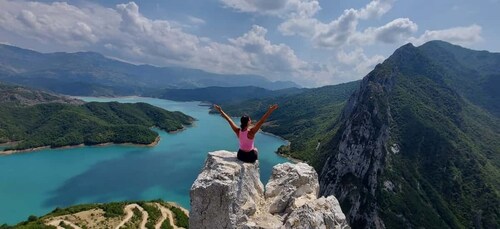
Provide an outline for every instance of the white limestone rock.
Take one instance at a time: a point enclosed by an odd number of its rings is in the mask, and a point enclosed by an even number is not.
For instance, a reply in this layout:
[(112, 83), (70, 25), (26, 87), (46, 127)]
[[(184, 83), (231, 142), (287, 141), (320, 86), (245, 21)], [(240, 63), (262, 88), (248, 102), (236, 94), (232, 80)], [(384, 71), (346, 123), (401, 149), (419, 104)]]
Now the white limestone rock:
[(286, 212), (288, 213), (306, 203), (317, 198), (319, 191), (318, 175), (312, 167), (304, 163), (293, 164), (289, 163), (285, 163), (274, 166), (273, 169), (272, 174), (269, 181), (266, 186), (265, 196), (266, 201), (269, 205), (269, 212), (272, 214)]
[(298, 208), (289, 215), (286, 220), (283, 228), (288, 229), (308, 229), (312, 228), (323, 229), (341, 229), (350, 228), (344, 215), (336, 198), (332, 196), (327, 197), (322, 197), (313, 201), (307, 203)]
[(259, 177), (260, 176), (258, 164), (243, 163), (236, 158), (236, 154), (226, 151), (216, 151), (209, 153), (203, 169), (196, 180), (192, 185), (190, 195), (191, 199), (190, 224), (190, 228), (211, 228), (235, 228), (243, 222), (248, 221), (248, 217), (254, 214), (257, 209), (257, 204), (263, 200), (263, 187)]
[(224, 151), (217, 151), (209, 153), (203, 169), (191, 188), (191, 207), (189, 223), (191, 228), (201, 229), (206, 228), (214, 229), (221, 228), (266, 229), (281, 228), (279, 229), (302, 228), (349, 228), (344, 215), (336, 198), (332, 196), (317, 199), (319, 190), (318, 176), (312, 167), (304, 163), (293, 164), (285, 163), (274, 166), (272, 175), (266, 187), (266, 194), (260, 179), (258, 161), (254, 164), (244, 163), (238, 160), (235, 153)]

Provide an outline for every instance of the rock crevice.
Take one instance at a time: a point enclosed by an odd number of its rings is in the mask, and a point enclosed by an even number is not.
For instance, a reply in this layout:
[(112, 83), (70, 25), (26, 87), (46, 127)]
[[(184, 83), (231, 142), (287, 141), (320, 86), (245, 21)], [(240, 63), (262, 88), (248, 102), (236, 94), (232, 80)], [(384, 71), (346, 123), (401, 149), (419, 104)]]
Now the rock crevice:
[(318, 198), (319, 189), (318, 176), (312, 167), (304, 163), (293, 164), (289, 163), (280, 164), (273, 167), (272, 175), (265, 188), (261, 182), (258, 161), (254, 164), (243, 163), (236, 158), (236, 154), (227, 151), (210, 152), (201, 172), (191, 188), (190, 197), (191, 195), (190, 228), (317, 228), (349, 228), (345, 217), (336, 198), (332, 196)]

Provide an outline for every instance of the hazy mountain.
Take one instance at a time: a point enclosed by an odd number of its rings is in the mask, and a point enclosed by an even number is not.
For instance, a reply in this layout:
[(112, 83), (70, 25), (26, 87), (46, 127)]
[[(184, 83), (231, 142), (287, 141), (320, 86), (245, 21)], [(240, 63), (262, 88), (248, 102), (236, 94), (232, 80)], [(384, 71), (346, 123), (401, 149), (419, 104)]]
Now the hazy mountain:
[(0, 83), (0, 104), (4, 105), (32, 105), (46, 103), (54, 103), (79, 104), (83, 104), (83, 101), (66, 96), (50, 93), (40, 90), (36, 90), (23, 87), (19, 86)]
[(55, 92), (72, 95), (122, 95), (139, 94), (152, 89), (175, 88), (193, 88), (215, 86), (231, 87), (236, 86), (256, 86), (272, 90), (300, 86), (288, 81), (282, 81), (272, 82), (261, 76), (251, 75), (225, 75), (205, 72), (201, 70), (172, 67), (158, 67), (147, 65), (136, 65), (108, 58), (98, 53), (90, 52), (65, 53), (61, 52), (53, 53), (41, 53), (12, 46), (0, 45), (0, 80), (34, 87), (47, 89)]
[(500, 54), (469, 50), (443, 42), (434, 41), (417, 48), (410, 44), (403, 46), (364, 78), (359, 89), (349, 99), (338, 122), (336, 134), (328, 139), (320, 149), (320, 155), (327, 159), (320, 176), (321, 194), (335, 194), (354, 228), (374, 227), (379, 228), (421, 227), (430, 228), (498, 228), (500, 224), (500, 123), (497, 111), (500, 101), (496, 92), (492, 92), (490, 88), (500, 88), (497, 64)]

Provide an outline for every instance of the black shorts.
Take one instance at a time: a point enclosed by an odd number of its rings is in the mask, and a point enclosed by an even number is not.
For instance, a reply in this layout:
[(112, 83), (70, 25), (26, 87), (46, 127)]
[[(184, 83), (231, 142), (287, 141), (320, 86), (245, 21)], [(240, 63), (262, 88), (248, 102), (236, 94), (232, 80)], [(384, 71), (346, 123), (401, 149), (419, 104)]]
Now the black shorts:
[(250, 163), (254, 163), (258, 158), (258, 153), (255, 149), (248, 152), (243, 150), (239, 149), (237, 154), (237, 158), (240, 160), (244, 162)]

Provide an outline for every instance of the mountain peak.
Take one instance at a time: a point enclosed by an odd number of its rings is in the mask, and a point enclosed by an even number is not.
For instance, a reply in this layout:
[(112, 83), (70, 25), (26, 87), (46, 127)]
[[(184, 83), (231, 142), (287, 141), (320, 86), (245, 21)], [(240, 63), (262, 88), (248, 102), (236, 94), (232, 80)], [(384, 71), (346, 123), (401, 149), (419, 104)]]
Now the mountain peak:
[[(465, 49), (442, 41), (433, 41), (419, 47), (407, 44), (397, 49), (388, 59), (378, 66), (364, 78), (360, 87), (347, 102), (338, 123), (338, 130), (323, 146), (319, 154), (328, 155), (320, 176), (321, 194), (337, 196), (351, 225), (356, 228), (398, 228), (402, 227), (449, 228), (498, 228), (499, 199), (497, 182), (499, 171), (499, 159), (500, 145), (496, 143), (500, 136), (498, 125), (499, 102), (500, 55)], [(483, 188), (485, 192), (476, 196), (476, 190)]]

